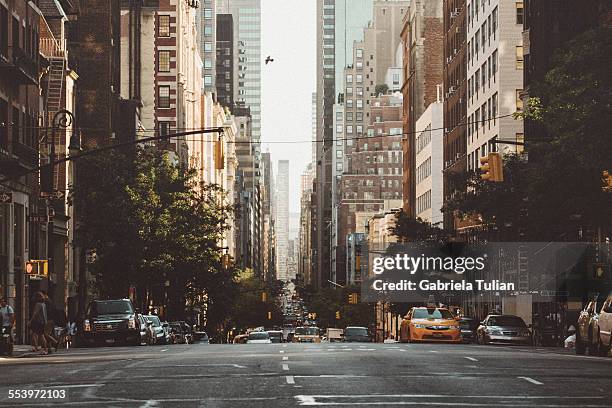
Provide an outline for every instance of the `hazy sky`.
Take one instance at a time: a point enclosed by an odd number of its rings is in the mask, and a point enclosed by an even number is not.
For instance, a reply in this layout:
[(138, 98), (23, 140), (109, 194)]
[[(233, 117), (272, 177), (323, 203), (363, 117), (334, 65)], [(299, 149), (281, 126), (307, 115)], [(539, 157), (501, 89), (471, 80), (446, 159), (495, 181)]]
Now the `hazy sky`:
[(299, 197), (300, 175), (310, 160), (311, 154), (311, 143), (273, 143), (283, 141), (311, 141), (311, 95), (316, 89), (316, 0), (261, 0), (262, 16), (262, 42), (261, 47), (262, 57), (271, 56), (275, 61), (262, 67), (262, 151), (271, 151), (275, 174), (278, 160), (285, 159), (290, 160), (289, 212), (299, 212)]

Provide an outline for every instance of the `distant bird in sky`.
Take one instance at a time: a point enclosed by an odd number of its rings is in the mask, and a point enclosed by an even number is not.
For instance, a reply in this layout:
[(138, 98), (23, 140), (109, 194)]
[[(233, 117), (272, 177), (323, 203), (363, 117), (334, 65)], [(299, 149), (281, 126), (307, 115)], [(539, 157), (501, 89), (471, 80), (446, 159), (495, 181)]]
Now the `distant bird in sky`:
[(274, 62), (274, 59), (269, 56), (267, 56), (266, 60), (265, 58), (265, 63), (266, 65), (271, 62)]

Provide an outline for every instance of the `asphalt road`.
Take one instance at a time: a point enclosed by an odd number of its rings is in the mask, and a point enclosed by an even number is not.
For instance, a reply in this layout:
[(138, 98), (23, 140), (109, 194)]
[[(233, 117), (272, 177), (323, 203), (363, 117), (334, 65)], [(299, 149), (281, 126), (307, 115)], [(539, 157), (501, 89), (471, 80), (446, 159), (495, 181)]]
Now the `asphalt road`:
[[(522, 347), (430, 344), (380, 344), (334, 343), (327, 344), (217, 345), (182, 345), (139, 347), (111, 347), (69, 350), (50, 356), (0, 360), (0, 406), (43, 406), (53, 404), (83, 407), (282, 407), (326, 405), (349, 406), (397, 406), (542, 407), (612, 407), (612, 358), (581, 356)], [(66, 399), (9, 399), (9, 390), (65, 390)]]

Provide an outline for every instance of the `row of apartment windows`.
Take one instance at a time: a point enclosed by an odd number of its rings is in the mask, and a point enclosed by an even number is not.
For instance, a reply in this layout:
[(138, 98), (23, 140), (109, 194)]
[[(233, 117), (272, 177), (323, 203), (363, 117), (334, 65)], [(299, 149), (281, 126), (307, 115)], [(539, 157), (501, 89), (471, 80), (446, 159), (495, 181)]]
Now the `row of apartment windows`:
[[(355, 107), (358, 109), (362, 109), (364, 105), (362, 99), (356, 99), (355, 102)], [(353, 99), (347, 99), (345, 102), (346, 106), (348, 109), (352, 109), (354, 105), (353, 103)]]
[(417, 214), (421, 213), (431, 208), (431, 190), (428, 190), (417, 198)]
[(468, 64), (474, 64), (475, 60), (478, 60), (480, 50), (484, 55), (487, 45), (491, 46), (491, 36), (495, 41), (498, 24), (497, 21), (497, 6), (483, 23), (481, 27), (467, 44), (467, 50)]
[(431, 157), (427, 158), (422, 164), (417, 167), (416, 171), (416, 175), (417, 183), (419, 183), (431, 176)]
[[(388, 158), (387, 163), (400, 163), (402, 160), (402, 152), (398, 152), (397, 156), (395, 151), (388, 151)], [(377, 155), (371, 156), (366, 156), (365, 161), (365, 163), (369, 164), (370, 163), (385, 163), (385, 156), (381, 154)]]
[(472, 114), (470, 115), (468, 127), (468, 136), (473, 144), (475, 134), (477, 138), (481, 126), (484, 133), (485, 124), (488, 124), (488, 128), (491, 129), (491, 120), (495, 127), (498, 114), (498, 93), (496, 93), (491, 97), (485, 103)]
[[(9, 142), (9, 129), (11, 133), (11, 139), (13, 143), (21, 143), (36, 148), (38, 141), (38, 132), (37, 123), (38, 117), (34, 111), (23, 112), (19, 107), (10, 107), (7, 101), (0, 98), (0, 147), (7, 149)], [(11, 121), (8, 120), (9, 109), (12, 109)]]
[(23, 50), (28, 55), (37, 58), (39, 50), (39, 35), (35, 24), (29, 24), (23, 25), (23, 20), (20, 20), (14, 16), (12, 18), (12, 25), (9, 24), (10, 16), (9, 10), (0, 4), (0, 55), (8, 57), (9, 35), (9, 27), (11, 27), (12, 33), (12, 46), (14, 50), (19, 49)]
[(491, 78), (495, 84), (496, 80), (496, 75), (498, 71), (498, 52), (496, 49), (489, 58), (482, 64), (481, 68), (477, 69), (473, 76), (468, 79), (467, 95), (471, 104), (474, 96), (478, 97), (480, 89), (485, 90), (485, 83), (488, 83), (488, 87), (491, 88)]
[(419, 153), (426, 147), (430, 144), (431, 140), (431, 124), (422, 132), (421, 132), (417, 138), (416, 142), (417, 148), (417, 154)]
[[(361, 74), (356, 74), (355, 77), (355, 82), (358, 84), (362, 84), (363, 82), (363, 75)], [(353, 82), (353, 75), (351, 74), (347, 74), (346, 79), (346, 83), (348, 84), (352, 84)]]

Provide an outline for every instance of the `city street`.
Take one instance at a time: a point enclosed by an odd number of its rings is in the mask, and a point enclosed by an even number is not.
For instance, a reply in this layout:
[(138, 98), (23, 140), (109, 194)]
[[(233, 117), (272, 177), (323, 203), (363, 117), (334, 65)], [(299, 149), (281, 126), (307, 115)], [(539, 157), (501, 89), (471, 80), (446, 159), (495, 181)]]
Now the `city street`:
[[(612, 359), (574, 355), (567, 351), (524, 347), (427, 344), (324, 343), (319, 344), (223, 345), (180, 345), (145, 347), (111, 347), (62, 351), (54, 356), (0, 359), (0, 406), (41, 406), (56, 403), (77, 406), (155, 407), (160, 406), (203, 407), (277, 407), (327, 405), (354, 406), (393, 406), (397, 405), (434, 406), (516, 407), (521, 406), (548, 407), (568, 406), (581, 407), (609, 407), (612, 396)], [(8, 399), (9, 391), (24, 389), (66, 390), (66, 400)]]

